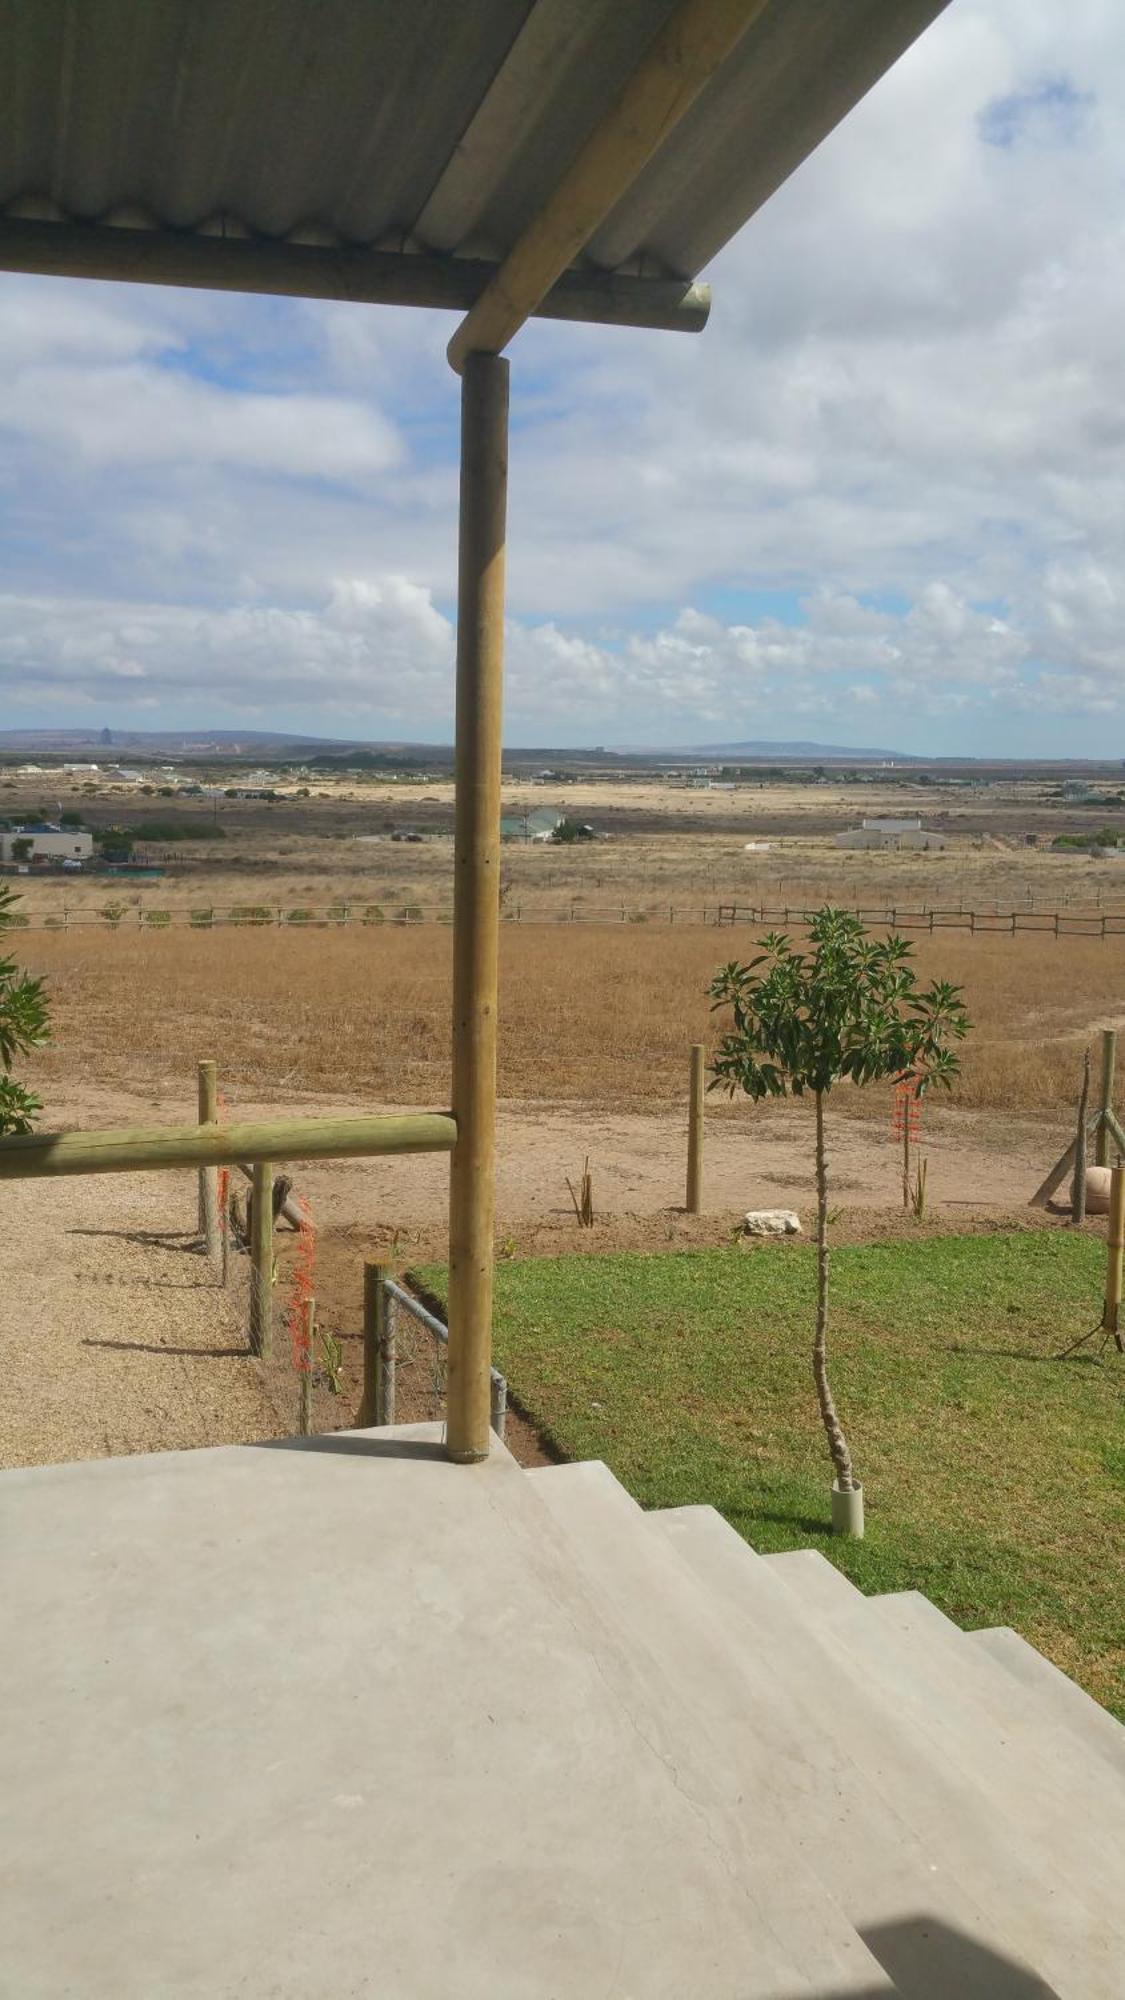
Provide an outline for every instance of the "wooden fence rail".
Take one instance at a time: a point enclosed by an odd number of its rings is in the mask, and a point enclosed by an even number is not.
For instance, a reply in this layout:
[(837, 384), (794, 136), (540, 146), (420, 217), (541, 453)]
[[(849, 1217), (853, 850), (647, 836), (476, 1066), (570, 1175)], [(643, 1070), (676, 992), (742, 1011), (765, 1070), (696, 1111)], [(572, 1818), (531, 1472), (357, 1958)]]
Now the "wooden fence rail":
[(302, 1119), (234, 1124), (34, 1134), (0, 1139), (0, 1180), (225, 1165), (294, 1159), (349, 1158), (451, 1151), (458, 1133), (452, 1114), (434, 1112), (352, 1118)]

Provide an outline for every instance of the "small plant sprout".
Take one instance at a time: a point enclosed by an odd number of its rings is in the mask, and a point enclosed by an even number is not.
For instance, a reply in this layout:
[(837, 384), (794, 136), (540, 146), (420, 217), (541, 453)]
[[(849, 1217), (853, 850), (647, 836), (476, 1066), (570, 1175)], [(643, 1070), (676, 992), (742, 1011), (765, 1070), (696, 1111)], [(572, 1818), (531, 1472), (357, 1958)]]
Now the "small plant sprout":
[(579, 1227), (594, 1227), (594, 1212), (589, 1157), (587, 1155), (577, 1191), (568, 1176), (566, 1182), (576, 1217)]
[(339, 1338), (318, 1325), (315, 1329), (320, 1348), (321, 1370), (331, 1395), (340, 1395), (343, 1373), (343, 1349)]
[(774, 932), (763, 938), (761, 953), (746, 964), (731, 961), (714, 976), (710, 989), (714, 1009), (729, 1009), (730, 1021), (712, 1063), (712, 1087), (723, 1086), (732, 1096), (741, 1090), (752, 1099), (810, 1095), (814, 1101), (818, 1256), (816, 1322), (812, 1362), (817, 1400), (840, 1496), (860, 1491), (832, 1394), (827, 1370), (829, 1173), (825, 1147), (825, 1102), (833, 1086), (845, 1079), (857, 1085), (913, 1077), (918, 1096), (933, 1084), (948, 1087), (960, 1069), (953, 1045), (964, 1037), (970, 1025), (959, 987), (940, 980), (920, 989), (910, 962), (911, 946), (899, 936), (871, 939), (856, 915), (827, 905), (810, 920), (807, 950), (797, 951), (788, 936)]

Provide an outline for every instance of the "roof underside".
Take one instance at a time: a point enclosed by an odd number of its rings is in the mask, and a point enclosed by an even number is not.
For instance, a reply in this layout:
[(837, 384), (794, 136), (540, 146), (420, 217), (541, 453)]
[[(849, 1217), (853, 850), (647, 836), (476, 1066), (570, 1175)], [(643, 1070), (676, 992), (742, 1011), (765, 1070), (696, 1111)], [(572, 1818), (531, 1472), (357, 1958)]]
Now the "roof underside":
[[(676, 7), (672, 0), (310, 0), (0, 0), (0, 217), (51, 223), (91, 223), (242, 239), (250, 256), (257, 240), (366, 247), (501, 262), (529, 225)], [(601, 271), (692, 279), (932, 20), (946, 0), (770, 0), (694, 104), (589, 240), (581, 263)]]

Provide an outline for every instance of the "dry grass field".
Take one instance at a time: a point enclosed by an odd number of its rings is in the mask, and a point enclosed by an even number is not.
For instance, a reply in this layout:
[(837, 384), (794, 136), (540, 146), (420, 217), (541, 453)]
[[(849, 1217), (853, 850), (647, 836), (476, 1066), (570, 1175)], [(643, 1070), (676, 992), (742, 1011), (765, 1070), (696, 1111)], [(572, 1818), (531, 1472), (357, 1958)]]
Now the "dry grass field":
[[(444, 926), (386, 927), (351, 930), (99, 931), (28, 933), (19, 941), (22, 957), (50, 980), (56, 1041), (30, 1071), (49, 1108), (52, 1091), (80, 1078), (156, 1091), (162, 1076), (188, 1077), (199, 1054), (215, 1056), (230, 1089), (244, 1098), (297, 1100), (303, 1093), (360, 1096), (371, 1102), (440, 1102), (448, 1094), (450, 934)], [(506, 1099), (659, 1110), (682, 1101), (687, 1045), (715, 1033), (705, 990), (721, 960), (751, 951), (753, 930), (623, 925), (607, 928), (577, 924), (506, 927), (503, 938), (500, 1089)], [(1121, 939), (977, 936), (956, 932), (915, 941), (919, 971), (963, 983), (974, 1024), (955, 1100), (971, 1110), (1059, 1115), (1075, 1101), (1081, 1052), (1101, 1025), (1125, 1025), (1125, 953)], [(881, 1118), (887, 1108), (877, 1092), (865, 1107)], [(862, 1116), (866, 1103), (858, 1092), (852, 1108)]]
[[(671, 908), (690, 921), (721, 902), (785, 907), (834, 902), (880, 908), (1066, 911), (1125, 909), (1125, 854), (1101, 859), (1049, 849), (1055, 833), (1086, 833), (1108, 822), (1125, 830), (1121, 807), (1063, 804), (1045, 783), (1006, 781), (960, 788), (889, 785), (747, 783), (722, 791), (636, 778), (616, 783), (505, 784), (504, 812), (513, 826), (526, 813), (546, 808), (588, 822), (602, 838), (570, 848), (512, 839), (502, 852), (507, 911), (525, 921), (573, 915), (591, 921), (628, 917), (667, 922)], [(452, 785), (439, 779), (420, 784), (316, 779), (306, 799), (289, 787), (275, 802), (147, 798), (103, 789), (92, 799), (69, 781), (51, 787), (94, 828), (172, 819), (187, 836), (219, 826), (223, 839), (186, 838), (138, 849), (168, 868), (161, 880), (133, 881), (84, 874), (30, 879), (23, 890), (33, 923), (116, 907), (126, 928), (143, 913), (243, 906), (267, 908), (276, 916), (340, 903), (381, 910), (389, 920), (406, 907), (448, 917), (451, 899)], [(874, 814), (916, 815), (948, 839), (941, 853), (848, 852), (835, 848), (834, 833)], [(56, 811), (52, 800), (8, 782), (0, 787), (0, 810), (13, 817)], [(393, 829), (421, 833), (418, 845), (393, 841)]]

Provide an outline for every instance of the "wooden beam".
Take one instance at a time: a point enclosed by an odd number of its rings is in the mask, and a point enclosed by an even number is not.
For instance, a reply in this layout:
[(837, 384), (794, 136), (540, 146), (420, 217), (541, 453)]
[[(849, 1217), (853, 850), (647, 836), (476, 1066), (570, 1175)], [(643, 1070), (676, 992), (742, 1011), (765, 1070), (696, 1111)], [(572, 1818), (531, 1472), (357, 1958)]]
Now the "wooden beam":
[(18, 1136), (0, 1139), (0, 1180), (113, 1172), (126, 1172), (289, 1159), (364, 1157), (453, 1150), (458, 1126), (449, 1113), (418, 1113), (346, 1119), (301, 1119), (216, 1126), (158, 1127)]
[(451, 1160), (447, 1409), (447, 1450), (456, 1462), (485, 1459), (489, 1451), (499, 911), (500, 807), (508, 421), (508, 363), (493, 355), (473, 354), (466, 364), (462, 385), (462, 410), (455, 774), (452, 1101), (458, 1136)]
[[(220, 237), (161, 229), (126, 229), (94, 224), (0, 218), (0, 270), (214, 290), (467, 311), (488, 287), (500, 267), (484, 260), (374, 250), (358, 247), (323, 248), (264, 238)], [(545, 318), (696, 332), (705, 326), (711, 306), (708, 285), (673, 277), (564, 270), (534, 310)]]
[(599, 226), (626, 193), (765, 6), (768, 0), (682, 0), (654, 40), (634, 73), (453, 336), (447, 351), (451, 366), (460, 373), (470, 352), (500, 353), (584, 249)]

